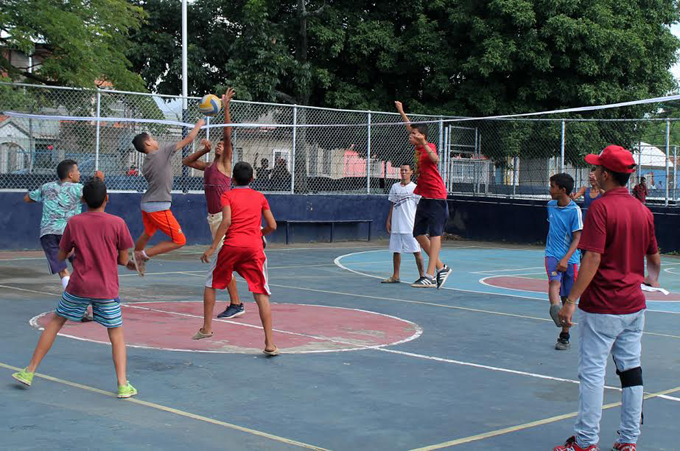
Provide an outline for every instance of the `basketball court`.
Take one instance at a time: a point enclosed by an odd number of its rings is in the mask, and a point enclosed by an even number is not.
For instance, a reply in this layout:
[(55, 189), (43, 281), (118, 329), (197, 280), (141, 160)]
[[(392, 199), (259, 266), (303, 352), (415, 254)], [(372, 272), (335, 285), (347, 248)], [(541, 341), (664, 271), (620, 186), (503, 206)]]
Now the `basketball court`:
[[(267, 249), (275, 340), (283, 354), (273, 359), (262, 354), (263, 336), (256, 307), (242, 278), (236, 279), (247, 313), (231, 320), (214, 320), (214, 338), (196, 341), (190, 339), (202, 323), (202, 287), (207, 266), (198, 261), (204, 247), (186, 248), (150, 262), (144, 279), (121, 268), (121, 296), (128, 353), (128, 375), (140, 395), (125, 401), (114, 398), (115, 378), (105, 329), (94, 323), (69, 323), (41, 365), (30, 389), (11, 379), (10, 373), (26, 365), (45, 321), (60, 297), (59, 280), (48, 275), (42, 252), (4, 252), (0, 254), (0, 334), (1, 346), (0, 420), (6, 427), (2, 442), (9, 449), (39, 448), (290, 449), (296, 448), (389, 450), (446, 448), (499, 450), (514, 446), (524, 449), (550, 449), (571, 435), (577, 408), (577, 329), (569, 351), (554, 351), (558, 330), (549, 317), (542, 248), (471, 242), (446, 242), (441, 259), (455, 270), (443, 290), (412, 288), (406, 284), (380, 284), (391, 272), (391, 256), (385, 243), (359, 243), (271, 246)], [(640, 449), (677, 449), (677, 414), (680, 408), (680, 361), (676, 356), (680, 338), (680, 258), (663, 256), (661, 282), (671, 295), (649, 295), (646, 331), (643, 340), (643, 366), (646, 398)], [(609, 363), (600, 442), (602, 449), (615, 440), (619, 414), (620, 383)], [(412, 257), (403, 255), (401, 277), (408, 283), (417, 277)], [(219, 293), (216, 313), (226, 307), (226, 292)]]

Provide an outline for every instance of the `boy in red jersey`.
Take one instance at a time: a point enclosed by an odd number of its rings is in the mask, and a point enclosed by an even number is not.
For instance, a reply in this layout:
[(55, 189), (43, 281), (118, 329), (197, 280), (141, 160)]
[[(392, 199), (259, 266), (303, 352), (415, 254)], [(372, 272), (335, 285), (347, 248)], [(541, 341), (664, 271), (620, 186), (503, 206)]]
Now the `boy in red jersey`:
[(428, 265), (425, 276), (418, 279), (410, 286), (418, 288), (441, 288), (453, 270), (439, 260), (439, 255), (441, 248), (441, 239), (449, 214), (447, 199), (447, 191), (438, 169), (439, 158), (435, 145), (427, 142), (427, 124), (411, 124), (409, 118), (405, 113), (401, 102), (395, 101), (396, 108), (404, 121), (409, 132), (409, 142), (416, 147), (417, 185), (414, 194), (422, 196), (416, 211), (413, 234), (422, 248), (429, 256)]
[[(233, 189), (224, 193), (222, 197), (222, 221), (216, 233), (211, 247), (206, 250), (200, 259), (207, 264), (224, 237), (224, 243), (216, 259), (213, 259), (206, 281), (204, 291), (204, 325), (194, 336), (196, 340), (211, 337), (213, 333), (212, 328), (212, 317), (216, 294), (216, 289), (225, 289), (232, 279), (233, 270), (238, 272), (247, 282), (257, 304), (265, 335), (265, 347), (263, 352), (268, 355), (278, 355), (278, 349), (273, 341), (271, 313), (269, 302), (270, 293), (268, 283), (267, 262), (262, 237), (276, 230), (276, 223), (266, 199), (262, 193), (251, 189), (248, 185), (253, 179), (253, 167), (245, 162), (239, 162), (234, 166), (232, 178), (235, 184)], [(263, 215), (267, 225), (263, 230), (260, 223)]]

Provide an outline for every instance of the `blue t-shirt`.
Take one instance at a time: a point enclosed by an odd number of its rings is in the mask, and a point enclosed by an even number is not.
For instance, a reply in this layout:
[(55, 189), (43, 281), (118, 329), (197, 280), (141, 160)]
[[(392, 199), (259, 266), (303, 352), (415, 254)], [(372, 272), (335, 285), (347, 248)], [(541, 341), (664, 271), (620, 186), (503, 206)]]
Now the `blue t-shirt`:
[[(583, 229), (583, 223), (581, 209), (574, 201), (563, 207), (558, 206), (558, 200), (552, 200), (547, 204), (548, 210), (548, 214), (549, 230), (547, 238), (545, 256), (555, 258), (560, 260), (567, 254), (573, 238), (573, 233)], [(569, 260), (568, 264), (578, 264), (580, 261), (580, 251), (576, 250)]]

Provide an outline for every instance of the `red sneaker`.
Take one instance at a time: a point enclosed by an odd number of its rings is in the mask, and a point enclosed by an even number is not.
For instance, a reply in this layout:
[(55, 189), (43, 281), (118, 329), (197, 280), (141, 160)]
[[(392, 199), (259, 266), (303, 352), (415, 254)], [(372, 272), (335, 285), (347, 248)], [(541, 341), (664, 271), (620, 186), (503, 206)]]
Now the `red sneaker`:
[(615, 451), (636, 451), (636, 444), (630, 443), (623, 443), (615, 442), (613, 445), (612, 450)]
[(586, 448), (582, 448), (577, 444), (574, 435), (566, 441), (565, 445), (555, 447), (552, 451), (598, 451), (598, 445), (592, 445)]

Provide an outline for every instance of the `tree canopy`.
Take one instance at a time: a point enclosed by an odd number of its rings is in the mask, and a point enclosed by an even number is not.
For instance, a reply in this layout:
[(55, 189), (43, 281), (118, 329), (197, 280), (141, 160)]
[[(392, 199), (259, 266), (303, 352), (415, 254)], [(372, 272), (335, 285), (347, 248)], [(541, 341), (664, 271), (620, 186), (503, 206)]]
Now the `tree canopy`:
[[(664, 95), (675, 86), (669, 69), (675, 61), (680, 41), (671, 34), (669, 25), (680, 18), (676, 0), (473, 0), (403, 1), (307, 0), (283, 1), (261, 0), (197, 0), (189, 5), (190, 87), (192, 94), (204, 94), (227, 84), (236, 85), (243, 96), (257, 101), (284, 100), (330, 107), (392, 110), (394, 98), (402, 100), (410, 111), (462, 115), (482, 115), (555, 109), (564, 107), (601, 104)], [(174, 94), (179, 93), (181, 48), (179, 3), (166, 0), (137, 1), (149, 13), (149, 21), (132, 37), (137, 44), (128, 55), (151, 89)]]
[(109, 82), (119, 89), (144, 90), (144, 83), (139, 75), (131, 70), (131, 64), (126, 55), (130, 48), (129, 33), (140, 27), (145, 15), (143, 9), (124, 0), (86, 0), (63, 2), (48, 0), (4, 0), (0, 9), (0, 46), (10, 50), (17, 50), (43, 61), (35, 67), (14, 64), (10, 60), (10, 52), (0, 52), (0, 69), (13, 80), (25, 78), (32, 82), (82, 87), (95, 87), (96, 82)]

